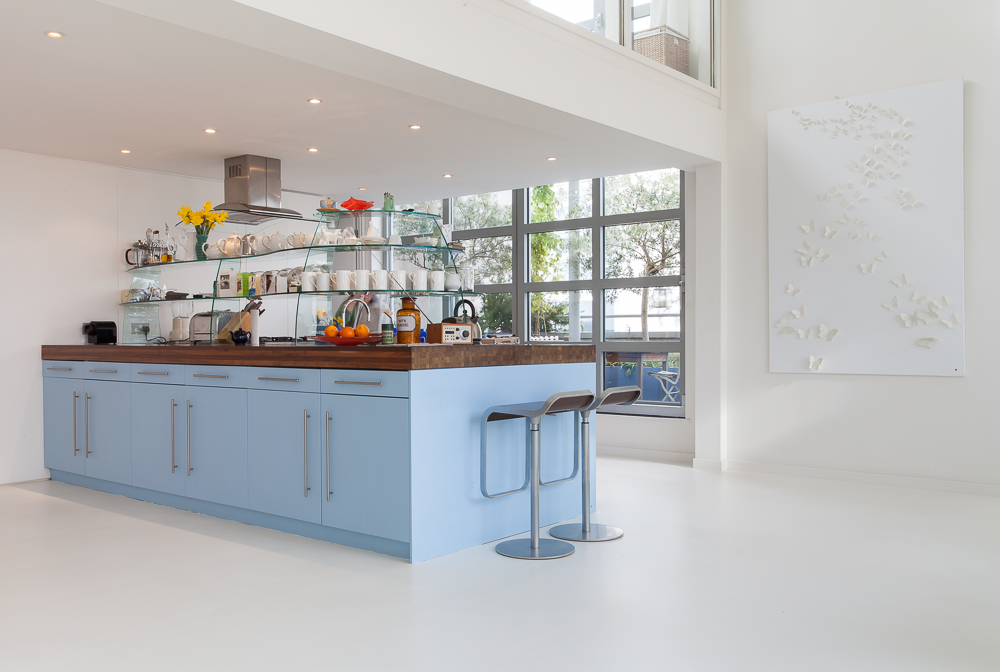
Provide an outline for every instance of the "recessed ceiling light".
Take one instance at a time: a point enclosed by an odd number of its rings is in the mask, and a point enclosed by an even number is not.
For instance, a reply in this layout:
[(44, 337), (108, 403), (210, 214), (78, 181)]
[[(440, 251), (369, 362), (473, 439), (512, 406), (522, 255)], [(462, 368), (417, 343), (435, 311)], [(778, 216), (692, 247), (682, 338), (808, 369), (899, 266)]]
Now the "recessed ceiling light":
[(452, 176), (452, 174), (444, 174), (443, 177), (446, 178), (451, 178)]
[(366, 190), (366, 187), (359, 187), (359, 190), (363, 191)]
[(412, 130), (418, 130), (422, 127), (421, 126), (417, 124), (413, 124), (408, 127)]
[(46, 33), (47, 36), (53, 38), (60, 38), (64, 36), (63, 33), (56, 31), (51, 31)]
[(204, 132), (208, 134), (212, 134), (216, 133), (216, 129), (211, 128), (208, 128), (204, 129)]
[(127, 154), (131, 153), (131, 150), (127, 149), (123, 149), (119, 151), (123, 154)]
[(314, 104), (319, 104), (323, 101), (322, 100), (317, 98), (312, 98), (308, 100), (309, 103)]
[(548, 157), (547, 160), (550, 161), (555, 161), (556, 159), (556, 157)]
[(310, 147), (312, 148), (308, 148), (308, 151), (314, 153), (319, 151), (318, 148)]

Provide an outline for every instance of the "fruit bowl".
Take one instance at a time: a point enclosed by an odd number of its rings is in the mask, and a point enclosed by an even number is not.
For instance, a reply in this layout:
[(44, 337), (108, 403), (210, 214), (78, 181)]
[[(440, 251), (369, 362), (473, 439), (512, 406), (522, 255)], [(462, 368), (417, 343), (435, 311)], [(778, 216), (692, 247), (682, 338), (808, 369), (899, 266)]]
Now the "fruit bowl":
[(357, 346), (365, 344), (372, 344), (381, 342), (381, 335), (371, 335), (364, 337), (343, 337), (337, 336), (333, 337), (323, 336), (317, 336), (314, 338), (318, 341), (344, 347), (353, 346)]

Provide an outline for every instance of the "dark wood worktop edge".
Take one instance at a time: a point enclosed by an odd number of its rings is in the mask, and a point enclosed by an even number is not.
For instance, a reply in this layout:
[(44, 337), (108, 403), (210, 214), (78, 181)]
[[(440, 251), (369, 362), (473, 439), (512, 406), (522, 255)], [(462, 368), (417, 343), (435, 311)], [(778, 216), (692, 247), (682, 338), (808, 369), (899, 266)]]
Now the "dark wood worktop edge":
[(383, 370), (418, 370), (452, 368), (594, 362), (596, 354), (593, 345), (505, 345), (418, 347), (375, 347), (341, 348), (330, 347), (220, 346), (191, 347), (181, 346), (49, 345), (42, 345), (42, 360), (85, 361), (100, 361), (128, 363), (273, 367), (280, 368), (327, 368)]

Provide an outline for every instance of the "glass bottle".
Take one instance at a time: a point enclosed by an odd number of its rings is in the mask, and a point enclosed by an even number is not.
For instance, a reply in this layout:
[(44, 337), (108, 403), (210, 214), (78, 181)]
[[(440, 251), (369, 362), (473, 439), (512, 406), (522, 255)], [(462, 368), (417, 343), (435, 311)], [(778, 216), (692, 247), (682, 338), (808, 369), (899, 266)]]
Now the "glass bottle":
[(414, 299), (405, 296), (402, 300), (402, 307), (396, 314), (397, 343), (403, 344), (420, 343), (420, 314), (415, 305)]

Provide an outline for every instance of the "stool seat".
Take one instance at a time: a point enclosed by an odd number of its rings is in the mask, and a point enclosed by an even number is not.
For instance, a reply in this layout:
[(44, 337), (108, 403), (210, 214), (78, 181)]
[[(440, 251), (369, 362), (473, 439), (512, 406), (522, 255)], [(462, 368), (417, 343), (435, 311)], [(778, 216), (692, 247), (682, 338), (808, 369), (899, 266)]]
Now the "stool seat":
[[(543, 416), (586, 409), (594, 403), (596, 395), (588, 389), (555, 393), (544, 401), (492, 406), (484, 412), (481, 422), (481, 493), (488, 498), (496, 498), (522, 492), (530, 487), (531, 517), (530, 527), (531, 533), (530, 539), (513, 539), (501, 542), (494, 548), (499, 554), (520, 559), (550, 559), (564, 557), (574, 552), (575, 548), (571, 544), (553, 539), (539, 539), (539, 491), (542, 484), (540, 478), (540, 424)], [(487, 486), (487, 424), (491, 422), (525, 417), (530, 426), (530, 447), (526, 455), (525, 482), (521, 488), (500, 493), (489, 493)], [(574, 471), (568, 480), (576, 477), (578, 466), (578, 450), (574, 444)]]

